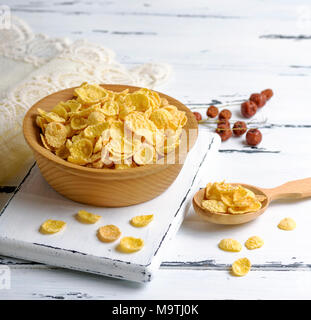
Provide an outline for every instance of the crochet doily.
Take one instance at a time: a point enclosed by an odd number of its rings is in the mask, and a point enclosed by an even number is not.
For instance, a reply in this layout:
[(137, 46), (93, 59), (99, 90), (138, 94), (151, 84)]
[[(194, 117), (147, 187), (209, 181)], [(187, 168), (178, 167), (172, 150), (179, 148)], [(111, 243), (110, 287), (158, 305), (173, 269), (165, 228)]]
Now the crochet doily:
[[(128, 69), (116, 61), (114, 52), (100, 45), (83, 40), (79, 40), (72, 43), (68, 39), (51, 38), (42, 34), (35, 34), (25, 22), (13, 16), (11, 29), (0, 31), (0, 65), (4, 65), (8, 59), (16, 62), (16, 73), (17, 83), (0, 95), (0, 184), (4, 184), (9, 179), (24, 165), (32, 159), (32, 154), (25, 142), (22, 133), (22, 121), (26, 112), (34, 103), (47, 95), (59, 90), (78, 85), (85, 81), (96, 83), (109, 83), (134, 85), (153, 88), (167, 81), (170, 76), (170, 68), (167, 64), (149, 63), (138, 66), (132, 69)], [(32, 65), (33, 71), (21, 81), (18, 77), (18, 68), (25, 68), (25, 63)]]

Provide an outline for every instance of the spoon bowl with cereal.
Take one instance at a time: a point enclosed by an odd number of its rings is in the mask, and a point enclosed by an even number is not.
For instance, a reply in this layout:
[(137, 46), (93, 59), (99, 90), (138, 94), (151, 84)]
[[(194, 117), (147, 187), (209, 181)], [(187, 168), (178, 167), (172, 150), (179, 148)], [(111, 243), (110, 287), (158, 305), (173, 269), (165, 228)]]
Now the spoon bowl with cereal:
[(196, 213), (205, 220), (216, 224), (233, 225), (246, 223), (255, 219), (265, 212), (271, 201), (277, 200), (296, 199), (301, 199), (311, 197), (311, 177), (305, 179), (297, 180), (288, 182), (280, 186), (270, 189), (266, 189), (246, 184), (230, 183), (209, 183), (206, 188), (203, 188), (196, 192), (193, 198), (193, 206)]

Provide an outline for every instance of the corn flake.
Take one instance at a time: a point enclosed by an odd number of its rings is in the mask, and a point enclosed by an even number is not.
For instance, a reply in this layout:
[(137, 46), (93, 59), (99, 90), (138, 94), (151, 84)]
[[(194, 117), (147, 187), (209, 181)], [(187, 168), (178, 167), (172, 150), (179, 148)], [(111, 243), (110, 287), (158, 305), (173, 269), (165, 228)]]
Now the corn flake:
[(108, 122), (104, 122), (89, 126), (84, 130), (84, 135), (89, 138), (92, 138), (99, 137), (103, 132), (104, 131), (109, 128), (109, 126)]
[(66, 120), (54, 112), (47, 112), (39, 108), (37, 109), (39, 114), (39, 115), (43, 118), (48, 122), (58, 122), (62, 123)]
[[(45, 148), (49, 150), (59, 157), (72, 163), (93, 168), (125, 169), (153, 163), (163, 158), (173, 151), (178, 147), (181, 139), (182, 127), (187, 123), (186, 112), (178, 110), (176, 106), (170, 105), (166, 99), (162, 99), (157, 92), (144, 88), (131, 92), (127, 89), (121, 92), (115, 92), (105, 89), (98, 85), (84, 83), (74, 90), (74, 98), (66, 101), (60, 101), (48, 112), (39, 108), (36, 123), (40, 130), (40, 137)], [(101, 153), (102, 158), (98, 158)]]
[(144, 245), (144, 241), (143, 240), (139, 238), (129, 237), (123, 237), (120, 241), (120, 243), (118, 247), (118, 250), (124, 253), (132, 253), (138, 251), (142, 249)]
[(57, 233), (64, 229), (66, 225), (66, 223), (62, 221), (57, 220), (53, 220), (49, 219), (50, 220), (46, 220), (40, 227), (39, 231), (43, 234), (52, 234)]
[(296, 227), (296, 222), (291, 218), (285, 218), (281, 220), (278, 225), (278, 228), (282, 230), (289, 231), (294, 230)]
[(227, 211), (227, 207), (222, 201), (214, 200), (203, 200), (202, 203), (203, 208), (213, 213), (226, 213)]
[(136, 216), (131, 219), (130, 222), (134, 227), (142, 227), (146, 226), (153, 220), (154, 216), (155, 215), (139, 215), (141, 216)]
[(60, 148), (63, 144), (65, 144), (67, 136), (67, 131), (66, 127), (62, 124), (57, 122), (50, 122), (47, 126), (45, 130), (45, 137), (48, 144), (49, 145), (56, 148)]
[[(206, 187), (204, 196), (205, 200), (202, 201), (202, 207), (212, 212), (216, 213), (218, 208), (220, 213), (241, 214), (249, 212), (253, 212), (258, 211), (261, 207), (261, 203), (256, 196), (252, 191), (247, 189), (240, 185), (233, 185), (226, 183), (222, 182), (218, 183), (208, 183)], [(206, 202), (208, 201), (214, 201), (212, 202)]]
[(97, 103), (107, 98), (108, 94), (106, 90), (98, 85), (92, 85), (87, 83), (83, 83), (80, 87), (75, 89), (75, 94), (78, 96), (79, 100), (85, 104), (92, 104)]
[(223, 239), (218, 243), (219, 248), (225, 251), (234, 252), (240, 252), (242, 250), (242, 246), (237, 240), (233, 239)]
[(93, 150), (93, 146), (92, 142), (88, 139), (85, 138), (81, 138), (73, 142), (73, 143), (70, 149), (69, 149), (71, 156), (73, 156), (75, 158), (88, 159), (92, 154)]
[(237, 260), (232, 264), (232, 274), (235, 276), (243, 276), (247, 274), (250, 271), (251, 267), (251, 263), (249, 259), (247, 258), (241, 258)]
[(93, 224), (100, 220), (101, 218), (101, 216), (99, 215), (93, 214), (84, 210), (79, 210), (77, 214), (76, 213), (76, 218), (79, 222), (87, 224)]
[(250, 250), (256, 249), (262, 247), (264, 243), (263, 239), (257, 236), (253, 236), (249, 238), (245, 243), (246, 248)]
[(120, 229), (117, 226), (113, 225), (105, 225), (107, 226), (103, 226), (98, 229), (97, 234), (98, 239), (103, 242), (112, 242), (116, 240), (120, 237), (121, 233)]

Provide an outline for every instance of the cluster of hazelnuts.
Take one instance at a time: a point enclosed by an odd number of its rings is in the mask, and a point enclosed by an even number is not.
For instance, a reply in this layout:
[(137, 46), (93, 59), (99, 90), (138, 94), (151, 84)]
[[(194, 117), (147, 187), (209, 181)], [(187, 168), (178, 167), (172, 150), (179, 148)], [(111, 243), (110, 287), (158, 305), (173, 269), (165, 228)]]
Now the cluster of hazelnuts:
[[(225, 109), (219, 112), (218, 108), (214, 106), (210, 106), (206, 112), (207, 117), (214, 118), (218, 117), (216, 132), (220, 136), (222, 141), (226, 141), (233, 135), (237, 136), (237, 137), (241, 136), (247, 132), (246, 137), (246, 141), (248, 145), (252, 146), (256, 146), (261, 142), (262, 138), (261, 132), (257, 129), (250, 129), (247, 131), (247, 124), (243, 121), (239, 121), (235, 122), (231, 130), (229, 119), (230, 120), (232, 115), (231, 110)], [(271, 89), (267, 89), (259, 93), (255, 93), (251, 94), (250, 99), (246, 101), (241, 104), (241, 114), (246, 118), (250, 118), (255, 115), (258, 109), (264, 106), (269, 99), (273, 96), (273, 92)], [(193, 112), (198, 122), (202, 120), (201, 114), (197, 112)]]

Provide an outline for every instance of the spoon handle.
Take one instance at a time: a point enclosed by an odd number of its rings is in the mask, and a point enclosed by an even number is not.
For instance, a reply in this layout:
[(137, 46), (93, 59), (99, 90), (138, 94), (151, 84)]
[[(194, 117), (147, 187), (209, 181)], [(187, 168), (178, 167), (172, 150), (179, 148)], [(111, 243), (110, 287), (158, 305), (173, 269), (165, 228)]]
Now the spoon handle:
[(267, 195), (270, 199), (270, 201), (280, 199), (300, 199), (304, 198), (311, 197), (311, 178), (306, 178), (304, 179), (291, 181), (277, 187), (269, 189), (262, 189), (264, 193), (268, 194)]

